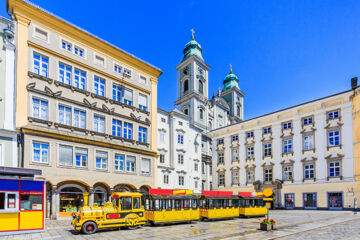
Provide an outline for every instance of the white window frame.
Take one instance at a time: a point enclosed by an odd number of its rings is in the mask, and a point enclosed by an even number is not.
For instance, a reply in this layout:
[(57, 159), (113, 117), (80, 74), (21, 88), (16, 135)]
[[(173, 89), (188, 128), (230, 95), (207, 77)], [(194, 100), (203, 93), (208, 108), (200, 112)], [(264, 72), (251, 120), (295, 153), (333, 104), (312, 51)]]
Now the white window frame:
[[(107, 84), (106, 83), (106, 79), (97, 75), (94, 75), (93, 78), (93, 93), (98, 95), (101, 96), (106, 97), (107, 92), (106, 89)], [(97, 82), (98, 86), (98, 93), (96, 93), (95, 85), (96, 81), (95, 83), (95, 78), (99, 79), (98, 84)], [(101, 80), (104, 80), (104, 84), (103, 82), (104, 88), (104, 95), (101, 95), (101, 87), (102, 85)]]
[(72, 118), (73, 124), (73, 126), (78, 128), (82, 128), (80, 127), (81, 125), (81, 121), (80, 119), (82, 118), (79, 118), (79, 126), (75, 126), (75, 111), (77, 110), (83, 112), (85, 112), (85, 127), (82, 129), (87, 129), (87, 119), (88, 113), (86, 109), (84, 109), (77, 107), (73, 107), (72, 110), (73, 120)]
[[(289, 181), (293, 180), (293, 166), (283, 166), (283, 180), (285, 181)], [(290, 171), (291, 173), (291, 178), (289, 175)]]
[(48, 121), (49, 120), (50, 106), (49, 101), (50, 103), (49, 99), (30, 94), (30, 98), (31, 106), (30, 110), (31, 112), (31, 116), (35, 118), (34, 116), (33, 105), (33, 98), (36, 98), (42, 101), (46, 101), (48, 103), (47, 110), (47, 117), (46, 119), (42, 119), (41, 116), (41, 110), (39, 110), (39, 115), (40, 119)]
[[(126, 172), (132, 173), (136, 173), (137, 168), (136, 164), (137, 166), (137, 160), (136, 156), (130, 155), (126, 155), (126, 163), (125, 168), (126, 166)], [(134, 169), (132, 172), (131, 168), (131, 164), (129, 169), (131, 170), (129, 170), (127, 169), (128, 157), (134, 158), (134, 161), (130, 161), (128, 162), (134, 163)]]
[[(106, 58), (102, 55), (94, 52), (93, 59), (94, 64), (98, 66), (100, 66), (106, 68)], [(102, 58), (103, 60), (103, 64), (98, 63), (97, 57)]]
[(182, 154), (178, 154), (178, 164), (183, 165), (184, 163), (184, 155)]
[(291, 139), (285, 139), (287, 140), (283, 140), (283, 147), (282, 151), (284, 154), (288, 153), (292, 153), (293, 151), (293, 140)]
[(181, 175), (179, 175), (178, 178), (178, 185), (180, 186), (184, 186), (185, 184), (185, 177)]
[[(151, 175), (151, 167), (152, 169), (151, 159), (147, 158), (141, 158), (141, 166), (140, 171), (141, 169), (141, 174), (150, 175)], [(148, 160), (149, 162), (149, 172), (145, 172), (142, 170), (142, 166), (143, 160)]]
[[(73, 107), (69, 105), (65, 104), (62, 103), (62, 102), (58, 102), (60, 103), (57, 103), (57, 122), (61, 124), (67, 125), (69, 126), (73, 126)], [(60, 112), (59, 108), (60, 106), (67, 107), (65, 108), (70, 108), (70, 115), (71, 113), (70, 120), (70, 124), (66, 124), (66, 118), (64, 114), (64, 122), (62, 123), (60, 121)]]
[[(105, 151), (101, 149), (94, 149), (94, 168), (97, 170), (108, 170), (109, 168), (109, 152), (107, 151)], [(107, 155), (106, 164), (106, 168), (102, 168), (102, 166), (103, 161), (102, 160), (100, 164), (101, 166), (100, 168), (97, 168), (96, 163), (97, 165), (97, 152), (99, 152), (106, 153)]]
[(221, 186), (225, 186), (225, 174), (223, 173), (219, 173), (218, 178), (218, 185)]
[[(315, 136), (313, 135), (305, 135), (307, 136), (303, 136), (303, 150), (305, 151), (309, 150), (313, 150), (314, 149), (314, 145), (315, 141), (314, 140)], [(312, 141), (309, 141), (310, 137), (311, 137)], [(307, 138), (308, 140), (304, 139)]]
[[(106, 131), (106, 118), (105, 116), (100, 114), (94, 113), (93, 118), (93, 131), (103, 133), (107, 132)], [(101, 127), (101, 123), (100, 125), (98, 124), (97, 123), (97, 128), (98, 128), (96, 131), (95, 126), (96, 125), (95, 122), (95, 116), (99, 117), (104, 119), (104, 131), (98, 131), (97, 130), (99, 130), (99, 127)]]
[[(342, 174), (342, 161), (338, 160), (336, 161), (330, 161), (327, 163), (328, 175), (329, 178), (337, 178), (341, 176)], [(334, 163), (339, 163), (339, 166), (335, 166), (331, 167), (334, 168), (334, 174), (336, 173), (335, 169), (338, 168), (339, 168), (339, 175), (330, 176), (330, 167), (331, 169), (330, 165), (332, 164), (336, 164)]]
[(247, 183), (253, 183), (255, 180), (255, 171), (251, 169), (252, 170), (246, 170), (246, 179)]
[[(31, 163), (40, 164), (44, 164), (49, 165), (50, 163), (50, 142), (45, 142), (40, 140), (40, 141), (34, 139), (34, 140), (31, 141)], [(48, 145), (47, 162), (40, 162), (42, 161), (38, 162), (34, 161), (34, 142), (37, 143), (42, 144), (46, 144)], [(40, 160), (41, 158), (42, 153), (41, 149), (43, 148), (40, 148)]]
[[(122, 153), (116, 152), (114, 154), (114, 171), (117, 172), (125, 172), (126, 168), (126, 155)], [(117, 159), (116, 161), (116, 156), (124, 157), (123, 158), (123, 168), (121, 171), (120, 166), (121, 166), (120, 164), (121, 160), (120, 159), (118, 160), (119, 164), (119, 169), (116, 169), (116, 165)]]
[[(311, 163), (306, 163), (304, 164), (303, 165), (303, 178), (306, 180), (310, 179), (314, 179), (315, 177), (316, 172), (315, 171), (315, 164)], [(307, 168), (304, 166), (309, 166), (312, 165), (312, 168), (310, 168), (306, 170), (305, 168)], [(306, 171), (309, 171), (309, 176), (307, 179), (306, 176)], [(313, 177), (310, 177), (310, 173), (311, 169), (313, 172)]]
[[(57, 163), (59, 166), (63, 166), (72, 167), (76, 165), (76, 162), (74, 165), (75, 159), (74, 148), (73, 146), (61, 143), (57, 143)], [(72, 149), (72, 160), (71, 165), (62, 163), (60, 161), (60, 146), (68, 147)]]
[[(273, 169), (271, 168), (267, 168), (265, 169), (264, 170), (264, 182), (272, 182), (273, 180)], [(270, 178), (271, 175), (271, 180)]]
[(169, 183), (169, 175), (168, 174), (164, 174), (163, 177), (163, 181), (164, 185), (168, 185)]
[(253, 159), (254, 157), (254, 152), (255, 154), (254, 150), (254, 146), (249, 146), (247, 147), (246, 148), (246, 159)]
[(237, 149), (232, 149), (231, 152), (232, 162), (238, 162), (239, 160), (239, 150)]
[[(0, 191), (0, 193), (5, 193), (4, 203), (4, 207), (6, 208), (0, 210), (0, 213), (6, 213), (19, 212), (20, 207), (19, 204), (19, 192), (17, 191)], [(8, 208), (8, 195), (11, 194), (15, 194), (15, 208)]]
[[(48, 59), (47, 68), (47, 75), (44, 77), (49, 77), (50, 69), (49, 70), (50, 64), (50, 59), (49, 55), (46, 54), (40, 51), (36, 50), (32, 50), (31, 53), (32, 53), (31, 58), (31, 64), (32, 68), (31, 68), (33, 73), (35, 73), (34, 66), (35, 68), (34, 61), (34, 54), (40, 55), (41, 58), (41, 55), (42, 56)], [(39, 67), (39, 75), (44, 76), (42, 73), (42, 61), (40, 57), (40, 62)]]
[[(50, 32), (47, 30), (39, 26), (34, 24), (33, 29), (32, 37), (33, 37), (37, 39), (41, 40), (47, 43), (50, 43)], [(39, 36), (37, 32), (36, 31), (37, 29), (44, 32), (45, 34), (46, 32), (46, 40), (45, 40), (40, 37)]]
[(224, 159), (224, 152), (219, 152), (217, 155), (218, 158), (217, 161), (218, 159), (217, 164), (225, 164)]
[[(330, 147), (341, 146), (342, 141), (341, 140), (341, 130), (339, 129), (336, 129), (332, 130), (328, 130), (327, 133), (327, 143), (328, 145), (326, 146)], [(334, 144), (330, 144), (330, 136), (328, 135), (333, 132), (338, 132), (339, 143), (338, 145)], [(335, 141), (336, 135), (335, 137), (335, 135), (331, 138), (334, 138), (334, 143)]]
[[(88, 168), (89, 162), (89, 149), (87, 148), (75, 146), (73, 153), (74, 153), (74, 166), (78, 168)], [(77, 149), (82, 149), (87, 151), (86, 158), (86, 166), (83, 166), (82, 156), (83, 156), (85, 155), (81, 153), (80, 156), (81, 156), (80, 161), (80, 166), (77, 166), (76, 163)]]

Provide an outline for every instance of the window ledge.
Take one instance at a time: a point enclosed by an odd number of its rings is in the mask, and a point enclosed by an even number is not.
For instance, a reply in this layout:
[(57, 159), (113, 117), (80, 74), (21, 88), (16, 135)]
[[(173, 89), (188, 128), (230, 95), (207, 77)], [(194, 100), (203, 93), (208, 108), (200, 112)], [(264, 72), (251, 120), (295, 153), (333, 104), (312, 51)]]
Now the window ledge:
[(342, 149), (342, 145), (340, 144), (341, 145), (327, 146), (327, 150), (332, 149), (330, 148), (335, 148), (340, 147), (338, 148)]
[(21, 211), (17, 210), (0, 210), (0, 214), (3, 213), (18, 213)]
[(94, 170), (100, 172), (109, 172), (109, 170), (107, 169), (99, 169), (95, 168)]
[(46, 166), (50, 167), (52, 166), (48, 163), (44, 163), (36, 162), (31, 161), (29, 164), (31, 165), (40, 166)]

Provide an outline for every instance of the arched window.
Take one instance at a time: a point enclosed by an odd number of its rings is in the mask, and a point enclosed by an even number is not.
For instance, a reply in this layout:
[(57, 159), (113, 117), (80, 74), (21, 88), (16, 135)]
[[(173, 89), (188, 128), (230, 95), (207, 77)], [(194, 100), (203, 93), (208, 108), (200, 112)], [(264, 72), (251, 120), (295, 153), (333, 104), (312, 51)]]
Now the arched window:
[(237, 106), (237, 115), (240, 116), (240, 106)]
[(189, 89), (189, 82), (190, 81), (186, 80), (184, 82), (184, 88), (183, 86), (184, 92), (185, 94)]
[(204, 115), (203, 117), (204, 113), (203, 115), (203, 109), (200, 109), (199, 111), (199, 115), (200, 119), (203, 119)]
[(199, 92), (203, 94), (203, 84), (201, 80), (199, 80)]
[(188, 110), (189, 112), (188, 108), (184, 108), (183, 111), (185, 115), (189, 115), (189, 113)]

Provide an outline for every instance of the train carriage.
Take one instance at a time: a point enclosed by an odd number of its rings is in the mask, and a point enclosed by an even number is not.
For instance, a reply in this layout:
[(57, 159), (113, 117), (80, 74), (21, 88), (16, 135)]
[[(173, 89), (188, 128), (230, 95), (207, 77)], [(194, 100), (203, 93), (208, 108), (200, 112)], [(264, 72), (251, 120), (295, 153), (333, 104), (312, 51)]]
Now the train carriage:
[(195, 221), (199, 220), (199, 196), (193, 195), (184, 195), (156, 194), (152, 194), (145, 197), (145, 212), (147, 220), (152, 224), (160, 224), (180, 222), (188, 222)]
[(237, 196), (233, 196), (231, 191), (203, 191), (200, 201), (200, 216), (202, 220), (211, 219), (222, 219), (238, 217), (239, 215), (239, 201)]

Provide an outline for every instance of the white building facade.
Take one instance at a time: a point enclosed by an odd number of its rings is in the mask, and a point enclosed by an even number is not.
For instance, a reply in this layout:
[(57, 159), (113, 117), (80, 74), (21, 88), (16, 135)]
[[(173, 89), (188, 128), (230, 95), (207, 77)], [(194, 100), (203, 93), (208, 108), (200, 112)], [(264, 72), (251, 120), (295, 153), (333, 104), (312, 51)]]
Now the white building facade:
[(15, 116), (14, 112), (15, 108), (15, 52), (16, 48), (14, 38), (15, 38), (13, 30), (14, 26), (11, 21), (0, 16), (0, 166), (11, 167), (19, 167), (18, 159), (17, 140), (17, 133), (15, 130)]
[[(158, 186), (166, 188), (180, 188), (191, 189), (198, 193), (201, 190), (210, 190), (212, 185), (212, 156), (211, 140), (206, 134), (210, 130), (226, 126), (232, 123), (241, 121), (243, 118), (243, 99), (244, 95), (241, 91), (238, 85), (239, 79), (230, 71), (223, 82), (224, 86), (219, 92), (210, 99), (208, 97), (208, 85), (209, 83), (208, 72), (210, 68), (205, 62), (202, 56), (202, 48), (192, 37), (191, 41), (186, 44), (183, 52), (184, 56), (181, 62), (176, 68), (178, 72), (178, 99), (175, 101), (176, 109), (170, 112), (159, 110), (158, 122), (158, 151), (160, 156), (158, 160)], [(180, 147), (177, 137), (180, 130), (186, 132), (184, 142)], [(181, 149), (184, 149), (189, 156), (184, 158), (184, 164), (177, 164), (181, 155)], [(179, 186), (179, 182), (182, 183), (182, 177), (177, 176), (181, 173), (185, 175), (185, 171), (187, 176), (184, 185)], [(161, 142), (162, 133), (166, 135), (169, 141)], [(185, 121), (182, 127), (178, 126), (177, 121)], [(164, 155), (168, 161), (161, 162)], [(163, 178), (165, 171), (168, 175)], [(162, 119), (167, 119), (166, 124)], [(168, 182), (165, 187), (163, 182)], [(199, 169), (194, 172), (194, 168)], [(169, 181), (166, 180), (169, 175)]]
[(245, 191), (261, 191), (265, 188), (272, 188), (274, 192), (274, 206), (288, 208), (323, 209), (340, 209), (354, 207), (354, 193), (355, 185), (354, 171), (352, 99), (354, 92), (351, 90), (344, 92), (305, 103), (244, 121), (234, 125), (217, 129), (208, 134), (213, 140), (212, 144), (213, 168), (213, 187), (217, 189), (224, 189), (236, 192)]

